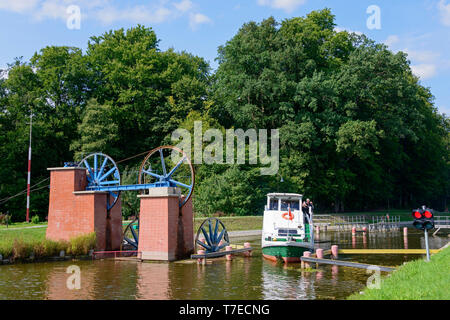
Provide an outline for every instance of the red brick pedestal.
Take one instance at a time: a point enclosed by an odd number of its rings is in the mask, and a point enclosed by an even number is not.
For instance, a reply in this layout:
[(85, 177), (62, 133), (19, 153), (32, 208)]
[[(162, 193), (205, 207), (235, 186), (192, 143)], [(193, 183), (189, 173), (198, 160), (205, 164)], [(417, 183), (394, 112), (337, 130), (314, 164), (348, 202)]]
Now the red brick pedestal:
[(193, 215), (191, 199), (185, 204), (180, 212), (179, 204), (180, 192), (178, 188), (152, 188), (149, 195), (139, 195), (140, 201), (139, 232), (139, 238), (138, 251), (141, 252), (143, 260), (148, 260), (171, 261), (189, 258), (194, 249), (193, 236)]
[(69, 167), (71, 168), (49, 168), (50, 174), (50, 193), (48, 219), (48, 226), (46, 234), (47, 239), (56, 240), (69, 240), (74, 237), (89, 233), (96, 232), (97, 240), (97, 250), (119, 250), (122, 239), (122, 224), (121, 205), (120, 198), (110, 212), (108, 217), (106, 205), (107, 201), (107, 192), (85, 191), (86, 185), (86, 169)]

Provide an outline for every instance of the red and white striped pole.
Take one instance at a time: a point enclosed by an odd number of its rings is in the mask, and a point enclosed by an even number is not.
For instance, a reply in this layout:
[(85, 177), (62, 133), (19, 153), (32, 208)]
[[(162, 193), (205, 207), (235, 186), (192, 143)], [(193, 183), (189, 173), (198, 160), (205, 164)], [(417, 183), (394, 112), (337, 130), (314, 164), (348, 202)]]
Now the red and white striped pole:
[(26, 222), (29, 222), (29, 216), (30, 196), (30, 189), (31, 169), (31, 148), (32, 128), (32, 112), (30, 115), (30, 126), (29, 141), (28, 160), (28, 167), (27, 186), (27, 198), (26, 217)]

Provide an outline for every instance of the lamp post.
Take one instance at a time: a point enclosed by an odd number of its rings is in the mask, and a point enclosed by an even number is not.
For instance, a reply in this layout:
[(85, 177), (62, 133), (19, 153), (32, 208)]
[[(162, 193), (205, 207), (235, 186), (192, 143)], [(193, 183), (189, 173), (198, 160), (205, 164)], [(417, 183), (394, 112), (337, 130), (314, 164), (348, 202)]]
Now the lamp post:
[[(284, 182), (284, 180), (282, 176), (281, 176), (282, 175), (278, 173), (278, 176), (280, 176), (280, 180), (279, 182), (282, 183)], [(280, 184), (278, 184), (278, 188), (277, 192), (279, 193), (280, 192), (279, 188), (280, 190)]]

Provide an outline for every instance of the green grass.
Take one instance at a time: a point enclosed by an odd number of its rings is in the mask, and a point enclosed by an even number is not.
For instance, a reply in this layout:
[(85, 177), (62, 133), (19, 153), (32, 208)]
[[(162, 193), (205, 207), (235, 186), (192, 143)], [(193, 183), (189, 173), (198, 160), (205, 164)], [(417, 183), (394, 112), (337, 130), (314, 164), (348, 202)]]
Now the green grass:
[(41, 222), (36, 224), (24, 222), (16, 222), (12, 223), (7, 226), (2, 224), (1, 226), (0, 224), (0, 230), (14, 228), (25, 228), (30, 227), (43, 226), (47, 225), (47, 222)]
[(29, 242), (40, 241), (45, 239), (46, 229), (44, 226), (43, 228), (39, 228), (23, 229), (16, 230), (0, 229), (0, 246), (5, 245), (3, 244), (10, 245), (17, 239), (25, 242)]
[[(245, 216), (243, 217), (219, 217), (219, 218), (225, 226), (228, 232), (233, 231), (258, 230), (262, 230), (263, 218), (262, 216)], [(202, 217), (196, 217), (194, 220), (194, 232), (197, 232), (202, 222), (208, 218)]]
[(350, 296), (349, 300), (450, 300), (450, 274), (449, 270), (450, 262), (450, 247), (448, 247), (437, 254), (431, 256), (431, 261), (427, 262), (423, 259), (406, 263), (397, 270), (382, 280), (380, 289), (365, 289), (362, 294), (357, 293)]

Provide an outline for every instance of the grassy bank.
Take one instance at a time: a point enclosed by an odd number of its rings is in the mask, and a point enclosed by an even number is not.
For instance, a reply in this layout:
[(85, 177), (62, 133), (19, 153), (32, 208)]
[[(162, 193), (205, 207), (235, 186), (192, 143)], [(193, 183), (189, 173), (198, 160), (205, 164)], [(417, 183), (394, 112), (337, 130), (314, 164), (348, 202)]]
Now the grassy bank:
[(449, 291), (450, 277), (449, 269), (450, 263), (450, 247), (448, 247), (437, 254), (431, 256), (431, 261), (427, 262), (423, 259), (406, 263), (397, 270), (382, 280), (380, 289), (365, 289), (362, 294), (356, 293), (349, 297), (350, 300), (450, 300), (450, 289)]
[(74, 256), (87, 255), (90, 250), (95, 248), (96, 242), (96, 237), (94, 233), (73, 238), (69, 241), (54, 241), (45, 239), (45, 228), (38, 228), (40, 229), (4, 230), (0, 231), (0, 253), (4, 259), (8, 259), (14, 261), (22, 261), (34, 256), (34, 259), (42, 259), (59, 255), (61, 251), (64, 251), (66, 255)]

